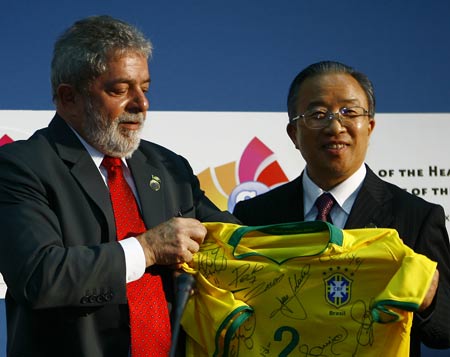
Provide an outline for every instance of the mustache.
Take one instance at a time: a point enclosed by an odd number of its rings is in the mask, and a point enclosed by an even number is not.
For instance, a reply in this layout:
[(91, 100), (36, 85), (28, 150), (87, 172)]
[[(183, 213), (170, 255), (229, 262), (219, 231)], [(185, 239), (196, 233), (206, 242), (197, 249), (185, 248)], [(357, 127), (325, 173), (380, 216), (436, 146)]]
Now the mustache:
[(145, 117), (143, 113), (122, 113), (116, 120), (118, 124), (128, 122), (132, 122), (142, 124), (145, 122)]

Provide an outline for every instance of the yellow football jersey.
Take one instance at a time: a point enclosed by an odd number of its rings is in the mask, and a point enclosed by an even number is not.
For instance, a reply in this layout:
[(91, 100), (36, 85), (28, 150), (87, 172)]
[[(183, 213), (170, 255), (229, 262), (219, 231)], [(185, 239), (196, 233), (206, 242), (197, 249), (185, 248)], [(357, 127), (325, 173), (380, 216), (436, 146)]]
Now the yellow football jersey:
[(253, 227), (224, 223), (205, 223), (208, 233), (204, 243), (191, 264), (184, 266), (185, 271), (194, 274), (196, 281), (196, 292), (188, 301), (182, 320), (183, 327), (188, 334), (187, 356), (408, 356), (412, 313), (418, 309), (428, 290), (437, 264), (403, 244), (394, 229), (366, 229), (342, 230), (325, 222), (313, 221)]

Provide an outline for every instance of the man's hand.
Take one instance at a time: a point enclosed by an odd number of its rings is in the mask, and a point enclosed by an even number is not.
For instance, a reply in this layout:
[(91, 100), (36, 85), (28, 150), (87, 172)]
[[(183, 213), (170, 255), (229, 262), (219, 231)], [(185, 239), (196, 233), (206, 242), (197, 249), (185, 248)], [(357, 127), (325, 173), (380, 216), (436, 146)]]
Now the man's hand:
[(430, 287), (423, 301), (418, 310), (419, 312), (423, 311), (430, 306), (433, 300), (437, 290), (439, 278), (439, 272), (440, 271), (436, 270), (433, 277)]
[(198, 252), (200, 244), (202, 243), (206, 235), (207, 231), (200, 221), (190, 218), (179, 218), (177, 217), (163, 223), (151, 229), (136, 237), (142, 246), (145, 254), (146, 262), (146, 267), (156, 264), (164, 265), (179, 264), (191, 261), (194, 253)]

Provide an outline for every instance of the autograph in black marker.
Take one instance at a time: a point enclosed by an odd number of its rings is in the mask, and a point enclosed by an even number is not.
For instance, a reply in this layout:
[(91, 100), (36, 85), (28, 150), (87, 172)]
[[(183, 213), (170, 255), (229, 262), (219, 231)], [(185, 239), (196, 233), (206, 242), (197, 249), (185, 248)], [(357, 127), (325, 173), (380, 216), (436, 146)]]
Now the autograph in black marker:
[(219, 247), (215, 247), (209, 250), (206, 246), (199, 257), (198, 264), (198, 268), (201, 273), (207, 278), (216, 273), (222, 271), (226, 270), (227, 266), (227, 259), (223, 251)]
[(299, 297), (301, 288), (306, 284), (310, 276), (310, 264), (304, 266), (298, 274), (296, 273), (288, 277), (288, 279), (290, 290), (290, 294), (287, 294), (280, 297), (276, 297), (280, 305), (279, 307), (271, 312), (269, 316), (272, 318), (276, 316), (279, 312), (286, 317), (297, 320), (303, 320), (307, 318), (307, 314), (305, 309)]
[(374, 322), (370, 311), (367, 307), (365, 302), (361, 300), (357, 300), (352, 306), (351, 311), (351, 317), (359, 326), (356, 336), (356, 343), (355, 350), (353, 355), (356, 355), (357, 351), (360, 346), (367, 347), (372, 345), (374, 341), (374, 337), (373, 326)]

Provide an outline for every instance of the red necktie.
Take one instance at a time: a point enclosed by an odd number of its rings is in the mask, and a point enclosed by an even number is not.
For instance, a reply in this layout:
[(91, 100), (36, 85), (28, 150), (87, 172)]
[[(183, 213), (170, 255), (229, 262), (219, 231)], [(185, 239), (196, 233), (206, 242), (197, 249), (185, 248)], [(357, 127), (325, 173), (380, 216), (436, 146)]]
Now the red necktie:
[(315, 203), (315, 205), (318, 209), (318, 213), (316, 219), (317, 220), (332, 222), (330, 215), (329, 215), (332, 208), (335, 202), (334, 197), (329, 193), (323, 193), (322, 195), (318, 197)]
[[(167, 305), (160, 276), (145, 273), (140, 279), (127, 284), (127, 293), (130, 317), (131, 337), (131, 357), (168, 356), (170, 348), (170, 341), (171, 337), (169, 315)], [(102, 162), (108, 173), (108, 183), (115, 219), (117, 238), (119, 240), (132, 236), (136, 236), (144, 232), (146, 228), (141, 216), (133, 193), (123, 175), (121, 159), (105, 156)]]

